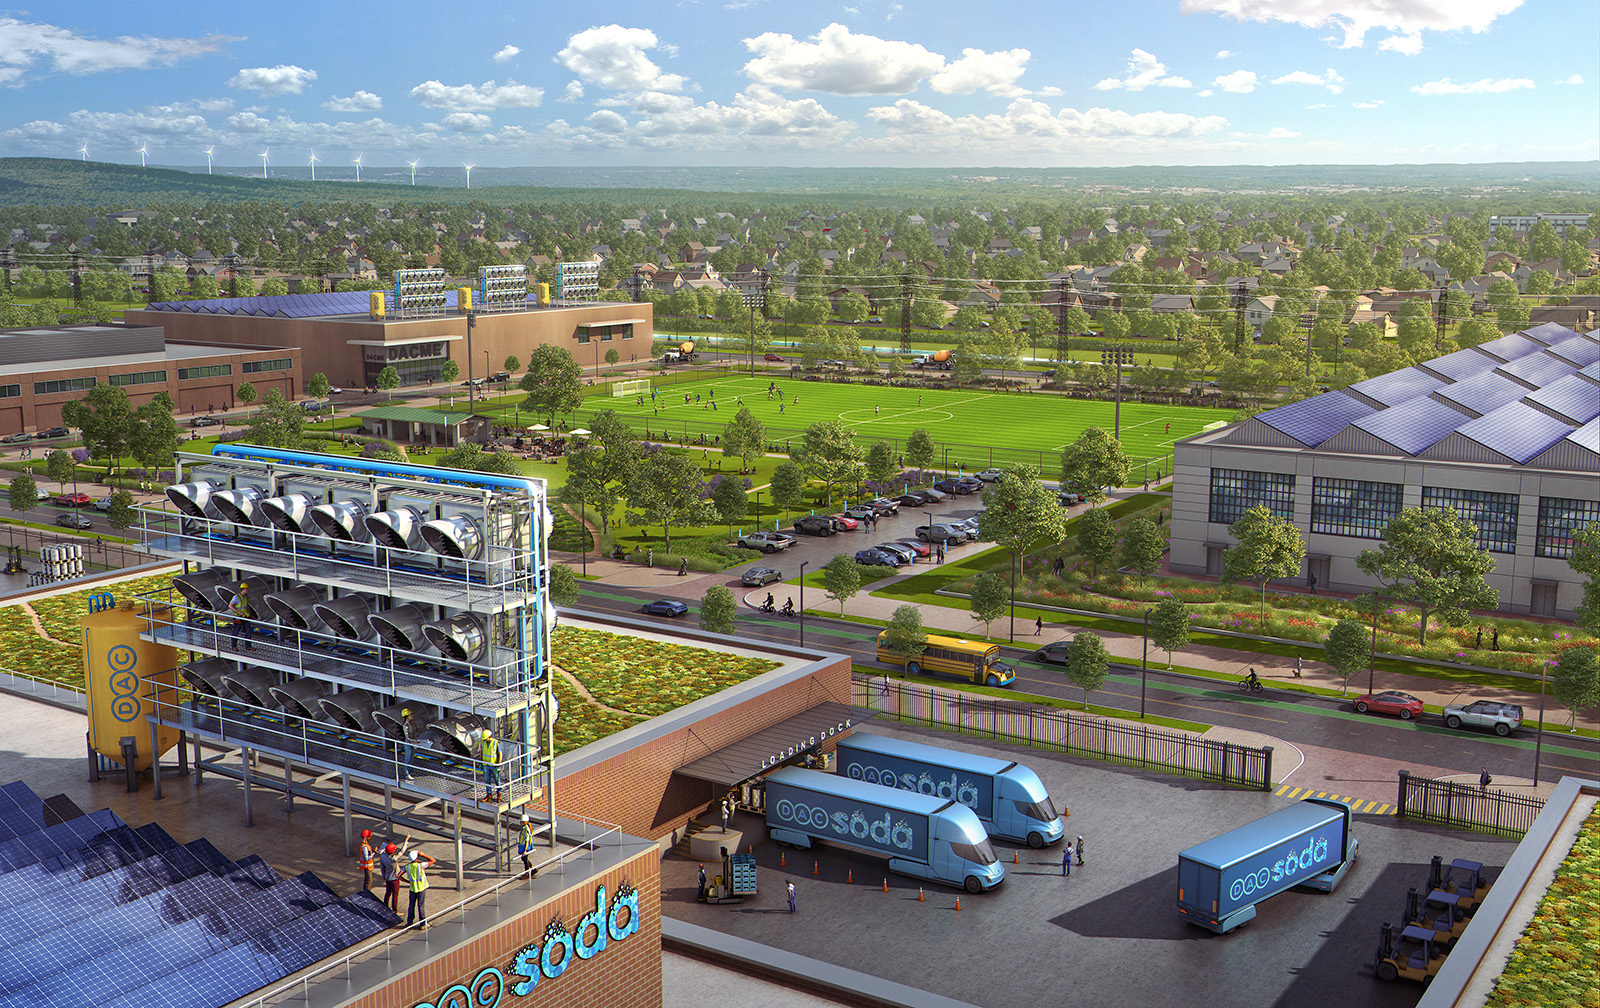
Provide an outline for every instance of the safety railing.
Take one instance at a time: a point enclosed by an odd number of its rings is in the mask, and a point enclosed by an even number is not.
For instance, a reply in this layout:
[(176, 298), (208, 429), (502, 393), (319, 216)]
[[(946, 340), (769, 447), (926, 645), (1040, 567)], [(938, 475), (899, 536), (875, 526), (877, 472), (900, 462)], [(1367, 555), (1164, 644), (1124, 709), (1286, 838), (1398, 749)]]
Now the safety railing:
[(1399, 783), (1396, 816), (1404, 817), (1503, 836), (1519, 838), (1526, 833), (1544, 805), (1544, 799), (1483, 785), (1419, 777), (1403, 769), (1398, 771)]
[(0, 689), (20, 695), (48, 699), (53, 701), (73, 703), (81, 705), (85, 697), (85, 690), (79, 687), (23, 672), (0, 668)]

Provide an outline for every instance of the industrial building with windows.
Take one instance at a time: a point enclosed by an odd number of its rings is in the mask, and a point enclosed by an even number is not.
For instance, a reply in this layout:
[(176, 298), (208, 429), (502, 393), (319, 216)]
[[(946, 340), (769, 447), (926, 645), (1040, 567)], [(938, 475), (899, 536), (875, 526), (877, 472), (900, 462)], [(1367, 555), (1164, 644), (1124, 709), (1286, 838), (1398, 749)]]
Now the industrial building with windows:
[(1387, 521), (1404, 507), (1453, 508), (1477, 526), (1477, 543), (1497, 561), (1488, 578), (1503, 611), (1569, 618), (1580, 598), (1583, 579), (1568, 564), (1576, 533), (1600, 514), (1600, 338), (1549, 323), (1262, 413), (1238, 423), (1199, 434), (1175, 444), (1171, 560), (1174, 572), (1219, 575), (1231, 539), (1226, 528), (1257, 504), (1296, 524), (1308, 544), (1303, 579), (1312, 588), (1364, 592), (1374, 583), (1355, 566), (1360, 552), (1378, 547)]

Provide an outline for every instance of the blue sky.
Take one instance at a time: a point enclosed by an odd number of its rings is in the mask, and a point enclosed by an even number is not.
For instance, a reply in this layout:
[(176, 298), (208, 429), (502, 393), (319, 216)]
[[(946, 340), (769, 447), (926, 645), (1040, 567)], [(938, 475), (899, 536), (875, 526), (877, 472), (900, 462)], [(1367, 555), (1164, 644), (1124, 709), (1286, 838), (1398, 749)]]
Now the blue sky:
[(352, 177), (358, 154), (366, 166), (630, 165), (912, 166), (1491, 162), (1593, 159), (1600, 155), (1594, 42), (1600, 33), (1594, 0), (1132, 0), (1114, 3), (918, 0), (807, 4), (778, 0), (607, 3), (597, 15), (585, 4), (306, 3), (145, 5), (92, 0), (0, 15), (0, 156), (47, 155), (139, 164), (142, 145), (151, 164), (203, 165), (209, 147), (219, 165), (306, 165), (314, 151), (320, 177)]

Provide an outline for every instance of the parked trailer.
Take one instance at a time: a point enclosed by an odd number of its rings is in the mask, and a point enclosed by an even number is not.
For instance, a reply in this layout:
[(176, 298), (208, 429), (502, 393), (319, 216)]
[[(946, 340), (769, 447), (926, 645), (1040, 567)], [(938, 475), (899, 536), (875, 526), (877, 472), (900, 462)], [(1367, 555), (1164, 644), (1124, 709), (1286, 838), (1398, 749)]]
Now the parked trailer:
[(990, 835), (1025, 843), (1036, 849), (1060, 841), (1065, 831), (1052, 799), (1037, 774), (1019, 763), (857, 730), (837, 743), (839, 772), (851, 778), (960, 802), (974, 811)]
[(1358, 843), (1351, 830), (1351, 809), (1345, 802), (1310, 798), (1183, 851), (1179, 856), (1178, 912), (1192, 923), (1222, 934), (1256, 916), (1255, 903), (1297, 885), (1331, 892), (1355, 860)]
[(786, 766), (770, 774), (765, 781), (766, 813), (770, 836), (779, 842), (806, 848), (821, 840), (888, 857), (891, 871), (959, 886), (975, 893), (992, 888), (1004, 880), (1004, 871), (975, 812), (957, 802), (851, 779), (840, 775)]

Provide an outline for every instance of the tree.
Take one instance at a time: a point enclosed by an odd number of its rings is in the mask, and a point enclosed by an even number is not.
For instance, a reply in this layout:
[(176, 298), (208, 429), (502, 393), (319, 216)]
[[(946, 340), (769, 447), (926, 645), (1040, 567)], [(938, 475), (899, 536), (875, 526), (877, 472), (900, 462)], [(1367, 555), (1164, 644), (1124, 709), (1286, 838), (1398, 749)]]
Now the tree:
[(132, 526), (136, 518), (134, 507), (135, 501), (133, 495), (125, 489), (118, 489), (111, 494), (106, 513), (108, 524), (114, 529), (126, 529)]
[(69, 481), (73, 483), (73, 492), (77, 493), (76, 464), (70, 452), (63, 449), (50, 451), (46, 457), (46, 473), (51, 480), (63, 485)]
[(1078, 439), (1064, 449), (1062, 457), (1062, 487), (1081, 494), (1096, 505), (1106, 500), (1106, 488), (1122, 486), (1127, 480), (1130, 469), (1130, 462), (1120, 443), (1099, 427), (1090, 427), (1083, 432)]
[(723, 436), (723, 456), (739, 459), (741, 464), (740, 473), (753, 470), (757, 462), (766, 452), (767, 435), (763, 424), (748, 407), (741, 407), (732, 420), (725, 426)]
[(262, 400), (260, 409), (253, 417), (242, 438), (249, 443), (263, 446), (294, 449), (303, 446), (306, 417), (304, 409), (296, 403), (287, 400), (278, 389), (270, 389)]
[(1110, 661), (1110, 655), (1101, 638), (1093, 633), (1085, 631), (1075, 634), (1068, 648), (1069, 664), (1064, 671), (1066, 678), (1075, 686), (1084, 690), (1084, 707), (1088, 709), (1088, 695), (1102, 687), (1107, 677)]
[(1360, 669), (1368, 667), (1370, 652), (1366, 629), (1360, 621), (1348, 617), (1338, 621), (1330, 631), (1326, 640), (1324, 655), (1325, 660), (1342, 678), (1341, 692), (1347, 692), (1349, 678)]
[(154, 470), (171, 464), (184, 436), (174, 416), (174, 403), (164, 390), (134, 411), (130, 433), (129, 451), (143, 467)]
[[(620, 362), (620, 352), (614, 347), (607, 349), (603, 359), (607, 365), (615, 365)], [(516, 360), (515, 356), (507, 359), (511, 361)], [(512, 368), (507, 368), (507, 370), (515, 370)]]
[(1009, 600), (1009, 593), (1006, 579), (993, 572), (981, 574), (975, 581), (970, 596), (970, 601), (973, 618), (985, 622), (985, 635), (989, 634), (992, 621), (1001, 617), (1006, 611)]
[(774, 503), (785, 510), (796, 509), (803, 505), (805, 482), (805, 475), (800, 466), (792, 462), (782, 462), (775, 467), (770, 484), (770, 491)]
[[(507, 356), (503, 362), (503, 369), (509, 373), (513, 374), (520, 370), (522, 365), (518, 356), (513, 354)], [(614, 363), (610, 358), (609, 352), (607, 358), (608, 363)]]
[(979, 515), (979, 540), (995, 543), (1011, 553), (1013, 571), (1028, 549), (1041, 542), (1051, 545), (1061, 542), (1066, 534), (1067, 519), (1055, 493), (1040, 483), (1037, 470), (1026, 464), (1006, 468), (999, 478), (984, 491), (982, 498), (985, 508)]
[(911, 468), (921, 471), (929, 470), (937, 458), (937, 448), (929, 432), (924, 427), (913, 430), (907, 437), (905, 445), (905, 460)]
[(877, 441), (870, 446), (865, 457), (865, 471), (867, 478), (882, 487), (890, 481), (899, 471), (893, 447), (888, 441)]
[(954, 380), (958, 386), (973, 384), (984, 376), (984, 337), (974, 333), (962, 338), (955, 351), (952, 367)]
[(244, 382), (239, 387), (237, 391), (236, 397), (238, 401), (248, 407), (255, 402), (258, 396), (257, 390), (251, 382)]
[(823, 568), (825, 593), (831, 598), (839, 602), (842, 616), (845, 602), (859, 592), (862, 582), (862, 570), (850, 554), (836, 554)]
[(1169, 598), (1156, 605), (1149, 616), (1150, 641), (1168, 654), (1168, 670), (1172, 668), (1172, 652), (1186, 645), (1190, 639), (1190, 619), (1184, 604), (1175, 599)]
[(642, 457), (640, 444), (631, 427), (612, 410), (603, 410), (590, 419), (592, 433), (587, 443), (569, 452), (567, 457), (568, 481), (561, 491), (563, 502), (578, 506), (580, 502), (596, 509), (600, 517), (603, 530), (607, 531), (617, 504), (625, 497), (626, 488), (635, 476)]
[(749, 503), (742, 479), (724, 476), (717, 483), (712, 492), (710, 500), (721, 520), (729, 525), (731, 531), (733, 524), (749, 515)]
[(576, 604), (580, 596), (580, 587), (578, 575), (570, 566), (563, 564), (552, 564), (549, 569), (548, 582), (548, 590), (551, 601), (560, 606), (570, 606)]
[(704, 525), (716, 519), (716, 513), (710, 502), (700, 496), (701, 481), (699, 467), (688, 456), (660, 449), (644, 457), (626, 490), (629, 520), (641, 525), (662, 525), (666, 552), (671, 550), (671, 527)]
[(1594, 650), (1588, 647), (1574, 647), (1563, 651), (1554, 667), (1551, 680), (1551, 691), (1554, 698), (1571, 712), (1569, 727), (1574, 727), (1577, 710), (1600, 704), (1600, 663)]
[(1419, 610), (1419, 642), (1425, 644), (1429, 614), (1436, 613), (1442, 622), (1454, 625), (1466, 619), (1468, 609), (1494, 609), (1499, 593), (1485, 582), (1484, 576), (1495, 567), (1493, 558), (1475, 543), (1478, 528), (1451, 508), (1405, 508), (1389, 520), (1383, 532), (1384, 545), (1377, 550), (1364, 550), (1357, 559), (1357, 568), (1383, 582), (1388, 598), (1409, 602)]
[(392, 365), (387, 365), (380, 371), (377, 381), (378, 388), (386, 392), (391, 392), (400, 386), (401, 382), (398, 370)]
[(316, 399), (322, 399), (329, 395), (331, 385), (325, 373), (319, 372), (310, 377), (307, 383), (307, 391), (310, 396)]
[(126, 454), (133, 412), (124, 387), (109, 385), (97, 385), (87, 391), (82, 399), (62, 404), (62, 416), (64, 423), (79, 429), (83, 436), (84, 443), (93, 457), (106, 459), (108, 476), (111, 472), (117, 458)]
[(805, 430), (795, 456), (808, 477), (823, 482), (826, 499), (830, 502), (833, 488), (841, 484), (853, 487), (860, 478), (862, 470), (862, 451), (855, 441), (853, 431), (837, 421), (824, 421), (812, 425)]
[(1574, 534), (1574, 546), (1568, 562), (1573, 570), (1586, 576), (1580, 602), (1575, 608), (1576, 623), (1593, 633), (1600, 634), (1600, 522), (1586, 526)]
[(1304, 541), (1292, 521), (1276, 517), (1266, 505), (1256, 505), (1230, 526), (1229, 531), (1236, 543), (1224, 551), (1223, 582), (1249, 581), (1259, 583), (1261, 590), (1261, 611), (1264, 619), (1266, 585), (1275, 578), (1287, 577), (1299, 570), (1306, 549)]
[(892, 653), (903, 659), (909, 666), (920, 658), (927, 649), (927, 634), (923, 626), (920, 610), (915, 605), (903, 604), (896, 608), (885, 628), (884, 645)]
[(735, 632), (737, 621), (737, 602), (731, 589), (725, 585), (713, 585), (707, 589), (702, 601), (699, 616), (699, 627), (707, 632), (730, 635)]
[(521, 475), (515, 460), (509, 453), (498, 450), (486, 451), (476, 442), (464, 441), (450, 451), (440, 456), (434, 464), (445, 468), (504, 475)]
[(8, 484), (8, 492), (9, 504), (13, 510), (21, 512), (29, 511), (38, 504), (37, 491), (37, 484), (29, 473), (23, 472), (11, 478)]
[(459, 364), (453, 359), (446, 359), (441, 366), (440, 373), (440, 380), (447, 385), (453, 384), (461, 376), (461, 369)]
[(1083, 514), (1077, 521), (1077, 551), (1089, 565), (1091, 575), (1097, 577), (1108, 568), (1116, 555), (1118, 544), (1118, 533), (1109, 512), (1101, 508), (1093, 508)]
[(1138, 518), (1126, 526), (1121, 549), (1121, 565), (1144, 577), (1148, 577), (1159, 569), (1167, 543), (1164, 535), (1156, 523), (1146, 518)]
[(527, 372), (519, 383), (519, 388), (527, 394), (521, 406), (523, 410), (546, 416), (553, 427), (557, 416), (571, 412), (580, 405), (582, 396), (581, 368), (577, 365), (570, 351), (562, 347), (546, 344), (535, 349), (529, 361)]
[(287, 282), (280, 278), (272, 278), (263, 281), (260, 290), (260, 296), (264, 297), (275, 296), (284, 296), (288, 294)]

